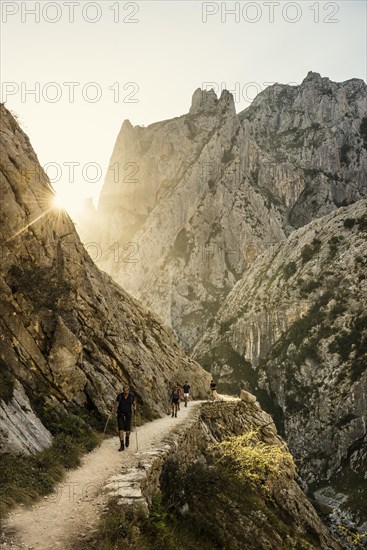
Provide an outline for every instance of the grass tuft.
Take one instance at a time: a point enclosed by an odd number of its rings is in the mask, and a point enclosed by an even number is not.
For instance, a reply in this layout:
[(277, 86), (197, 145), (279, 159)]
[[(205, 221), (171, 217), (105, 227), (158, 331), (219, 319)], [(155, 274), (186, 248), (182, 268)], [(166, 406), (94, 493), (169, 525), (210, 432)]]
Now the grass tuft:
[(52, 492), (56, 483), (62, 479), (66, 469), (74, 468), (79, 465), (81, 456), (86, 452), (91, 450), (97, 445), (99, 440), (97, 435), (84, 420), (73, 414), (61, 412), (54, 407), (45, 405), (41, 417), (42, 421), (54, 436), (53, 444), (42, 452), (32, 456), (20, 455), (16, 456), (7, 454), (1, 456), (0, 465), (0, 517), (5, 515), (12, 506), (21, 503), (28, 504)]

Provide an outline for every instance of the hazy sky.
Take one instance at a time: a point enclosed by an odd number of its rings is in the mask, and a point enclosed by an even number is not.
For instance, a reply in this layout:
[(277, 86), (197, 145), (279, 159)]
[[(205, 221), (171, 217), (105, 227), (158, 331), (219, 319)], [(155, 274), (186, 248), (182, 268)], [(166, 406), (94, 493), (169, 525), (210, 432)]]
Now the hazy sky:
[[(1, 26), (2, 34), (2, 101), (18, 114), (23, 128), (28, 134), (42, 164), (57, 163), (59, 168), (51, 164), (48, 172), (56, 188), (68, 189), (76, 198), (91, 195), (97, 198), (117, 134), (124, 119), (128, 118), (134, 124), (145, 124), (179, 115), (188, 111), (193, 91), (207, 82), (236, 91), (237, 110), (247, 107), (253, 96), (271, 82), (300, 83), (310, 69), (338, 82), (355, 77), (366, 80), (366, 2), (362, 0), (334, 1), (256, 1), (250, 2), (150, 1), (136, 2), (109, 1), (91, 2), (80, 1), (2, 2)], [(66, 163), (80, 163), (74, 169), (75, 182), (70, 182), (71, 168)], [(36, 95), (27, 92), (36, 89)], [(238, 10), (231, 15), (228, 10)]]

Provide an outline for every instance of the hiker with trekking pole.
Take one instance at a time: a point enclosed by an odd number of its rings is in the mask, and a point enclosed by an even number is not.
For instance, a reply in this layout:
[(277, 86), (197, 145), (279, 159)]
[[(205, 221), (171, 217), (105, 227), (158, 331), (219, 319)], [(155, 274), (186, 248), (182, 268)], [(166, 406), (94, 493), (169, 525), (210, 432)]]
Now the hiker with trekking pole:
[(180, 396), (180, 391), (178, 385), (176, 385), (173, 389), (171, 393), (170, 400), (171, 408), (172, 412), (171, 416), (173, 417), (177, 417), (177, 413), (179, 404)]
[[(136, 409), (135, 396), (130, 393), (130, 389), (128, 384), (124, 384), (122, 393), (118, 394), (117, 398), (112, 407), (113, 409), (117, 409), (117, 418), (119, 434), (120, 444), (119, 453), (129, 447), (130, 439), (132, 417), (134, 413), (134, 424), (136, 429), (135, 413)], [(137, 434), (136, 432), (136, 443), (138, 446)]]

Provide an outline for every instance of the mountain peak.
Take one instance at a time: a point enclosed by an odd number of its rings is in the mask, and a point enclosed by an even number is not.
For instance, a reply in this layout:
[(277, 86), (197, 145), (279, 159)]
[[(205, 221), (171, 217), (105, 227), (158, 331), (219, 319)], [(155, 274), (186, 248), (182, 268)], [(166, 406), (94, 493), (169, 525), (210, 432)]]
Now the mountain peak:
[(219, 106), (222, 108), (227, 107), (234, 111), (235, 111), (234, 99), (232, 94), (228, 90), (224, 89), (222, 91), (219, 100), (218, 98), (214, 90), (215, 89), (206, 90), (200, 89), (202, 88), (197, 88), (194, 93), (192, 97), (192, 101), (190, 109), (189, 114), (194, 114), (207, 112), (212, 110)]
[(309, 71), (307, 75), (303, 81), (303, 83), (309, 81), (318, 81), (318, 82), (322, 81), (322, 77), (321, 77), (320, 73), (311, 71)]
[(213, 89), (208, 90), (204, 90), (200, 88), (197, 88), (194, 93), (192, 97), (192, 101), (190, 109), (189, 114), (196, 114), (200, 112), (204, 112), (212, 110), (216, 105), (218, 103), (218, 99), (216, 94)]

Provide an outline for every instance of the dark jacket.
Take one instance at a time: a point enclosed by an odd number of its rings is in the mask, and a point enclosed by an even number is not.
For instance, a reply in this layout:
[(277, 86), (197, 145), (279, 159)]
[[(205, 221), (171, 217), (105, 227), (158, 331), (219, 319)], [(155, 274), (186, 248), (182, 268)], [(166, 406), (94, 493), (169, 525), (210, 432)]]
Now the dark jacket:
[(125, 399), (125, 397), (123, 393), (119, 393), (115, 401), (118, 402), (117, 414), (124, 414), (131, 415), (132, 413), (133, 406), (135, 401), (135, 397), (133, 394), (129, 393)]

